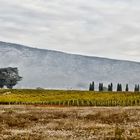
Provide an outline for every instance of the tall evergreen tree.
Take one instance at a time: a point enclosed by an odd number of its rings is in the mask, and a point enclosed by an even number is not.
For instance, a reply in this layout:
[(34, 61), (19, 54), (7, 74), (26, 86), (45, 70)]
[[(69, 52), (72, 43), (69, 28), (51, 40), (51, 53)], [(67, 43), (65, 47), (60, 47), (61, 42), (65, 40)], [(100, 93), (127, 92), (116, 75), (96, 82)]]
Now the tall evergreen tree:
[(113, 91), (113, 84), (112, 83), (108, 85), (108, 91)]
[(90, 82), (89, 91), (94, 91), (95, 87), (94, 89), (94, 80), (91, 84)]
[(135, 86), (134, 91), (137, 92), (137, 85), (135, 83)]
[(104, 90), (103, 83), (99, 83), (99, 91), (103, 91)]
[(136, 83), (135, 86), (134, 90), (135, 92), (139, 92), (140, 90), (139, 84), (137, 85)]
[(117, 91), (121, 90), (120, 89), (120, 84), (118, 82), (117, 87)]
[(92, 91), (96, 90), (95, 89), (95, 85), (93, 80), (92, 85)]
[(122, 84), (120, 84), (120, 91), (122, 91)]
[(89, 91), (91, 91), (92, 87), (91, 82), (89, 86)]
[(122, 91), (122, 86), (119, 82), (117, 85), (117, 90), (118, 92)]
[(113, 91), (113, 84), (111, 82), (111, 91)]
[(109, 83), (108, 87), (108, 91), (111, 91), (111, 87)]
[(129, 91), (129, 87), (127, 83), (126, 86), (126, 87), (125, 91), (128, 92)]

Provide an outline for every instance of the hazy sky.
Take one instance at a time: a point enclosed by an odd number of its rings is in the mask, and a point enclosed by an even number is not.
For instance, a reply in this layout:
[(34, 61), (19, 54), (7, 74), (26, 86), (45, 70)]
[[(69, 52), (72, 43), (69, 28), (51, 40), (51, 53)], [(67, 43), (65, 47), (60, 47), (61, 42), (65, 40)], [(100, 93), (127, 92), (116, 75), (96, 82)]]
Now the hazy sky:
[(0, 0), (0, 40), (10, 42), (18, 43), (26, 45), (33, 47), (50, 49), (73, 53), (112, 58), (133, 60), (140, 61), (140, 0)]

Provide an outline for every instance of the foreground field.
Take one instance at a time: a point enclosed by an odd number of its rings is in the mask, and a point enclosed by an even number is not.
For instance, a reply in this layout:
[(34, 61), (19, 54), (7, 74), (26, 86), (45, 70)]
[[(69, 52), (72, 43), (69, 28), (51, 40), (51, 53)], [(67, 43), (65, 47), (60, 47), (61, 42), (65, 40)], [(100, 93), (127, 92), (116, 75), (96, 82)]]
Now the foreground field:
[(16, 90), (0, 90), (0, 104), (33, 104), (33, 105), (37, 104), (59, 106), (140, 106), (140, 93), (128, 92), (99, 92), (79, 91), (73, 91), (53, 90), (38, 90), (24, 89), (18, 90), (14, 89)]
[(53, 107), (27, 106), (20, 105), (12, 106), (11, 105), (5, 106), (1, 105), (0, 108), (0, 139), (5, 140), (63, 140), (140, 140), (140, 107), (124, 107), (126, 108), (118, 107), (112, 107), (107, 108), (103, 107), (62, 107)]

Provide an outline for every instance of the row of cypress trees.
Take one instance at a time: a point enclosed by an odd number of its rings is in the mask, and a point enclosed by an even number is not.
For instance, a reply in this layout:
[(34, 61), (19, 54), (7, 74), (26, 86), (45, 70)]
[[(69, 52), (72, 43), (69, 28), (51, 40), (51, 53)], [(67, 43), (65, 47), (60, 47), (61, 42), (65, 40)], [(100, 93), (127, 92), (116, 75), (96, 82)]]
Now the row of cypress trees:
[[(113, 91), (113, 83), (109, 84), (107, 88), (103, 86), (105, 85), (103, 83), (99, 83), (98, 90), (101, 91)], [(95, 85), (94, 80), (91, 84), (90, 82), (89, 91), (95, 91)], [(117, 86), (117, 90), (115, 90), (119, 92), (123, 91), (122, 86), (122, 84), (118, 83)], [(134, 90), (135, 92), (139, 92), (140, 91), (140, 87), (139, 84), (136, 84)], [(128, 92), (129, 90), (129, 86), (130, 85), (126, 84), (125, 91)]]

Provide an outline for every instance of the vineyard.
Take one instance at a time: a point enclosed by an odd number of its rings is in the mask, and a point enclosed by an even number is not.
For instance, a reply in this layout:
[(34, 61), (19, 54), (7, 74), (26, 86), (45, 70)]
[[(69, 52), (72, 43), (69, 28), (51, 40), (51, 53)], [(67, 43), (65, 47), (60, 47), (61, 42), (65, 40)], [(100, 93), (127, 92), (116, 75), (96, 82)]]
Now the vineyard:
[(0, 92), (0, 104), (19, 104), (36, 105), (41, 105), (60, 106), (140, 106), (140, 93), (128, 92), (102, 92), (78, 91), (74, 91), (54, 90), (41, 90), (21, 89), (15, 89), (11, 90), (7, 89), (1, 89)]

